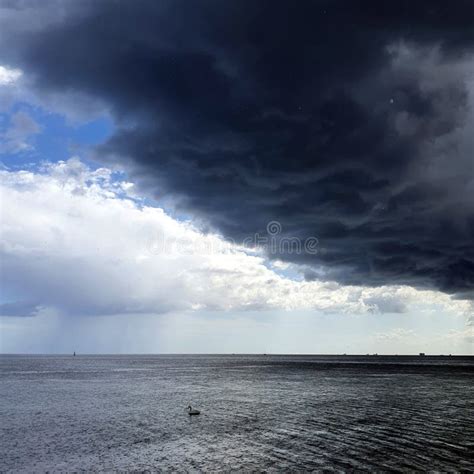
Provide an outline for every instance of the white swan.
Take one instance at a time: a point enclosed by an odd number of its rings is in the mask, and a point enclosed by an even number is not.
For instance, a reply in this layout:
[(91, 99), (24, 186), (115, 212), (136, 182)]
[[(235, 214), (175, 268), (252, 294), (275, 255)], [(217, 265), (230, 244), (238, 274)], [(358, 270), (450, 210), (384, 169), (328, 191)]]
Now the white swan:
[(200, 413), (200, 411), (195, 409), (192, 409), (191, 405), (188, 406), (188, 411), (189, 415), (199, 415)]

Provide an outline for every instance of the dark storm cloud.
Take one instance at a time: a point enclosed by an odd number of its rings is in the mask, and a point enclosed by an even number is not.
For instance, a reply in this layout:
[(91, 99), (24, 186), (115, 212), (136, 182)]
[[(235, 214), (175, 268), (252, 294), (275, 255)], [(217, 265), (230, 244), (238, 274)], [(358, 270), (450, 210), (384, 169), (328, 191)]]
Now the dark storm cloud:
[(285, 235), (300, 237), (317, 236), (322, 250), (317, 255), (291, 254), (277, 256), (305, 265), (307, 278), (321, 277), (359, 284), (403, 283), (438, 288), (448, 292), (468, 294), (474, 289), (474, 219), (472, 211), (473, 169), (470, 133), (463, 133), (472, 123), (466, 74), (471, 71), (474, 48), (474, 7), (471, 1), (346, 1), (123, 2), (113, 1), (61, 3), (64, 14), (46, 28), (29, 33), (12, 27), (11, 42), (0, 47), (7, 60), (35, 78), (37, 88), (44, 91), (80, 91), (105, 100), (113, 109), (119, 129), (99, 151), (101, 159), (120, 161), (135, 179), (157, 196), (173, 195), (181, 208), (191, 211), (228, 237), (240, 240), (256, 232), (264, 234), (267, 222), (278, 219)]

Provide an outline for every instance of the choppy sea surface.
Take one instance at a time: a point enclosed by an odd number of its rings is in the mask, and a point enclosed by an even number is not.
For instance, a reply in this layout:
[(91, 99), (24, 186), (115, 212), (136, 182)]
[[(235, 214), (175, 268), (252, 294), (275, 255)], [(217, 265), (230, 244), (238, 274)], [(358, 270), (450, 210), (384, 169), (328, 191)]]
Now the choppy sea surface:
[[(474, 471), (474, 358), (462, 357), (248, 356), (241, 355), (185, 356), (80, 356), (0, 356), (0, 471), (23, 472), (97, 470), (154, 471), (296, 471), (411, 470)], [(189, 403), (202, 411), (200, 416), (190, 417), (185, 410)]]

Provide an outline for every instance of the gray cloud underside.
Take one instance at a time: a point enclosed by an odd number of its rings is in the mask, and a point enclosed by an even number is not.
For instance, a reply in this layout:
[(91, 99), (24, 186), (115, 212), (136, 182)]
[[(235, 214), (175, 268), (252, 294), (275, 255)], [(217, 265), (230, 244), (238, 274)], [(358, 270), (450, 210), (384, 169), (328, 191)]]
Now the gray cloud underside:
[(264, 233), (268, 220), (280, 220), (285, 235), (301, 237), (317, 236), (324, 251), (314, 255), (277, 255), (281, 258), (306, 265), (308, 279), (323, 277), (345, 283), (370, 285), (403, 284), (436, 288), (470, 298), (474, 290), (473, 145), (472, 82), (474, 43), (474, 9), (471, 1), (420, 1), (416, 2), (344, 1), (280, 2), (276, 1), (194, 2), (167, 1), (62, 3), (60, 15), (54, 2), (47, 27), (20, 28), (29, 18), (27, 10), (17, 14), (18, 24), (12, 23), (0, 50), (9, 63), (34, 78), (38, 91), (79, 91), (108, 102), (119, 126), (114, 136), (97, 151), (100, 159), (121, 162), (139, 184), (158, 197), (171, 194), (181, 208), (190, 211), (226, 236), (240, 240), (256, 232)]

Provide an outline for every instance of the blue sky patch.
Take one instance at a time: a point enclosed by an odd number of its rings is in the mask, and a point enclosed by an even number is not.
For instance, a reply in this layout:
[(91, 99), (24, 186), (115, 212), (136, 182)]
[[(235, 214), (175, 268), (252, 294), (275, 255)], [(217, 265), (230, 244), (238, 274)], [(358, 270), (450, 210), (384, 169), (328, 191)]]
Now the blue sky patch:
[(85, 123), (77, 125), (69, 123), (64, 116), (24, 103), (16, 103), (7, 114), (0, 114), (0, 135), (2, 139), (0, 149), (0, 160), (4, 166), (15, 169), (38, 164), (43, 161), (57, 162), (61, 160), (66, 160), (72, 156), (80, 156), (81, 160), (93, 168), (98, 166), (88, 159), (90, 148), (106, 141), (113, 133), (113, 123), (106, 115)]

